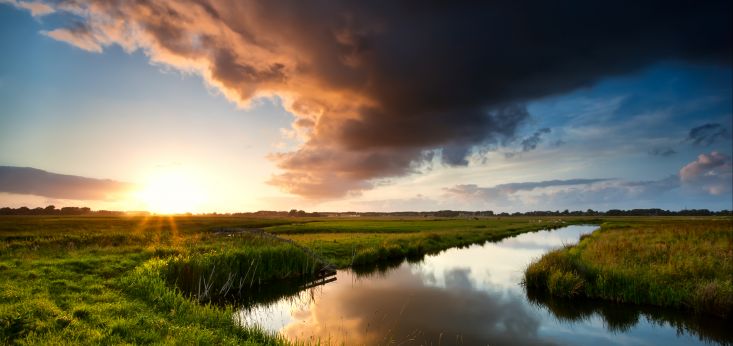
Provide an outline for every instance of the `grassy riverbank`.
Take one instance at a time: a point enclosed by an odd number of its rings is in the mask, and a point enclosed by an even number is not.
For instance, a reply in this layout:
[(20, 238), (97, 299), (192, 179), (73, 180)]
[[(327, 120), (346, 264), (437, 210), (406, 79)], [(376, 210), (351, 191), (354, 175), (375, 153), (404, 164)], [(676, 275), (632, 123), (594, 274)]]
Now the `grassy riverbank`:
[(296, 246), (246, 232), (231, 234), (219, 232), (220, 227), (263, 228), (306, 246), (341, 267), (356, 263), (365, 265), (438, 251), (447, 248), (580, 221), (571, 219), (502, 218), (476, 219), (341, 220), (292, 218), (262, 219), (239, 217), (96, 217), (0, 216), (0, 343), (37, 344), (197, 343), (204, 344), (286, 344), (283, 339), (254, 328), (241, 328), (232, 320), (233, 308), (210, 305), (196, 301), (202, 290), (221, 292), (268, 281), (311, 274), (318, 266)]
[(488, 241), (497, 240), (522, 233), (544, 229), (561, 227), (575, 223), (587, 223), (594, 220), (587, 218), (543, 218), (517, 218), (463, 219), (434, 219), (430, 220), (418, 219), (396, 220), (350, 220), (324, 221), (301, 224), (275, 226), (266, 228), (267, 231), (309, 247), (329, 261), (339, 267), (360, 266), (369, 266), (389, 261), (398, 261), (406, 258), (418, 259), (424, 255), (438, 252), (445, 249)]
[(731, 219), (665, 219), (649, 220), (629, 218), (625, 220), (616, 220), (604, 223), (601, 229), (588, 236), (583, 237), (579, 244), (550, 252), (529, 266), (525, 272), (525, 283), (528, 289), (568, 298), (583, 296), (621, 302), (683, 308), (698, 312), (731, 318), (733, 310), (733, 226)]

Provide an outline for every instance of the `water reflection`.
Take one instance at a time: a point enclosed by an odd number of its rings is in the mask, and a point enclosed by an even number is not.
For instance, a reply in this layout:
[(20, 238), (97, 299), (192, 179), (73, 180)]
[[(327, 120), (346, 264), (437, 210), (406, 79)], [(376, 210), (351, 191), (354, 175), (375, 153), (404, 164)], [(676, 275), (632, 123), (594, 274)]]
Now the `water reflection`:
[(599, 300), (575, 299), (571, 300), (557, 298), (541, 293), (528, 291), (527, 296), (529, 301), (538, 307), (546, 309), (557, 319), (568, 323), (583, 323), (599, 317), (603, 322), (608, 331), (619, 334), (631, 331), (640, 323), (646, 322), (658, 327), (674, 329), (678, 335), (690, 334), (697, 337), (700, 341), (713, 344), (733, 345), (733, 331), (728, 327), (729, 321), (705, 315), (692, 315), (688, 312), (651, 306), (642, 306), (612, 303)]
[(362, 280), (356, 289), (351, 289), (351, 282), (344, 281), (333, 286), (327, 297), (321, 296), (322, 300), (300, 307), (292, 312), (299, 320), (286, 326), (281, 332), (291, 338), (303, 339), (312, 338), (326, 338), (335, 343), (358, 344), (380, 344), (395, 343), (428, 344), (440, 341), (445, 344), (465, 344), (510, 343), (536, 344), (541, 343), (537, 337), (540, 324), (538, 319), (532, 315), (519, 297), (477, 289), (472, 280), (469, 269), (453, 269), (443, 273), (445, 288), (428, 285), (424, 277), (407, 266), (402, 266), (391, 272), (387, 280)]
[(237, 316), (245, 324), (256, 324), (266, 329), (279, 332), (291, 339), (319, 341), (326, 344), (436, 344), (481, 345), (610, 344), (690, 344), (712, 341), (723, 343), (733, 340), (722, 327), (698, 323), (694, 326), (683, 316), (670, 317), (657, 311), (641, 310), (612, 304), (600, 305), (575, 304), (526, 294), (519, 284), (524, 269), (529, 262), (552, 248), (575, 242), (581, 234), (591, 232), (595, 226), (571, 226), (559, 230), (525, 234), (499, 242), (448, 250), (436, 255), (427, 256), (419, 263), (388, 264), (371, 273), (348, 271), (339, 271), (335, 282), (273, 300), (243, 308)]

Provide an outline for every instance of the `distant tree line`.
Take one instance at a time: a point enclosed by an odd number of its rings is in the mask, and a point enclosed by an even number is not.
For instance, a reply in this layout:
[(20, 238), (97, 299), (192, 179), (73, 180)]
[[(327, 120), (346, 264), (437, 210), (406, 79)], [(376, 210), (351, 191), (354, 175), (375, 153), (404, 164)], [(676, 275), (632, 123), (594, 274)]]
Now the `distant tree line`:
[(94, 211), (87, 207), (64, 207), (57, 209), (54, 205), (50, 205), (44, 208), (38, 207), (32, 209), (27, 207), (12, 208), (6, 207), (0, 208), (0, 215), (92, 215), (115, 216), (125, 215), (125, 212), (119, 211), (100, 210)]
[(707, 209), (686, 209), (678, 211), (672, 211), (655, 208), (648, 209), (637, 209), (625, 210), (613, 209), (606, 211), (596, 211), (592, 209), (571, 211), (567, 209), (563, 211), (538, 211), (518, 212), (510, 213), (506, 212), (496, 213), (490, 210), (484, 211), (461, 211), (447, 210), (424, 212), (367, 212), (325, 213), (330, 216), (355, 215), (368, 217), (371, 216), (407, 216), (430, 217), (458, 217), (462, 216), (467, 217), (510, 216), (733, 216), (733, 212), (729, 210), (711, 211)]
[[(213, 213), (201, 215), (225, 216), (276, 217), (376, 217), (381, 216), (404, 217), (484, 217), (497, 216), (501, 217), (516, 216), (642, 216), (733, 216), (733, 211), (728, 210), (712, 211), (705, 209), (686, 209), (678, 211), (673, 211), (656, 208), (648, 209), (633, 209), (627, 210), (613, 209), (603, 212), (590, 209), (583, 211), (558, 210), (554, 211), (535, 211), (507, 213), (508, 212), (495, 213), (491, 210), (483, 211), (462, 211), (446, 210), (423, 212), (406, 211), (402, 212), (306, 212), (302, 210), (293, 209), (289, 211), (266, 211), (231, 213)], [(38, 207), (33, 209), (26, 207), (12, 208), (6, 207), (0, 208), (0, 215), (89, 215), (112, 216), (128, 215), (132, 212), (100, 210), (94, 211), (87, 207), (65, 207), (58, 209), (52, 204), (44, 208)], [(146, 212), (133, 212), (135, 214), (149, 214)]]
[(381, 216), (402, 217), (483, 217), (498, 216), (502, 217), (515, 216), (733, 216), (733, 212), (729, 210), (711, 211), (707, 209), (688, 209), (677, 211), (672, 211), (655, 208), (648, 209), (637, 209), (625, 210), (613, 209), (606, 211), (596, 211), (592, 209), (588, 209), (584, 211), (572, 211), (568, 210), (515, 212), (511, 213), (506, 212), (496, 213), (490, 210), (484, 211), (463, 211), (447, 210), (420, 212), (413, 211), (391, 212), (356, 212), (352, 211), (342, 212), (315, 212), (309, 213), (302, 210), (293, 209), (289, 211), (262, 211), (241, 213), (223, 214), (215, 214), (219, 215), (246, 216), (269, 217), (377, 217)]
[(229, 215), (236, 216), (247, 216), (270, 217), (320, 217), (325, 215), (317, 212), (313, 212), (309, 213), (302, 210), (292, 209), (289, 211), (265, 211), (263, 210), (255, 212), (249, 213), (233, 213)]

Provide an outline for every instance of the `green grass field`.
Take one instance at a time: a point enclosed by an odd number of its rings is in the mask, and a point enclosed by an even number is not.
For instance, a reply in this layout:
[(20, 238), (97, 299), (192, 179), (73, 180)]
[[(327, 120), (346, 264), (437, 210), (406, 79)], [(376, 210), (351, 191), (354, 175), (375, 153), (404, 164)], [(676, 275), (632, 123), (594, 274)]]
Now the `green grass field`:
[(231, 344), (244, 343), (284, 343), (279, 339), (256, 330), (238, 328), (231, 320), (232, 310), (199, 304), (168, 285), (164, 273), (168, 263), (181, 256), (196, 254), (211, 254), (222, 249), (257, 249), (273, 245), (253, 239), (241, 238), (233, 239), (214, 236), (205, 232), (211, 227), (236, 226), (258, 226), (278, 224), (283, 220), (238, 220), (219, 218), (170, 219), (166, 218), (33, 217), (1, 217), (0, 222), (0, 320), (2, 342), (25, 344), (67, 344), (174, 343), (178, 341)]
[(681, 308), (730, 318), (733, 310), (733, 223), (730, 218), (687, 220), (676, 219), (636, 220), (631, 218), (611, 221), (603, 224), (601, 229), (583, 238), (579, 244), (550, 252), (529, 266), (525, 272), (525, 284), (529, 290), (549, 293), (554, 296), (570, 298), (580, 296), (622, 302)]
[(338, 220), (297, 218), (261, 219), (238, 217), (112, 217), (0, 216), (0, 342), (12, 344), (131, 344), (154, 343), (219, 344), (287, 344), (280, 337), (252, 328), (241, 328), (232, 319), (234, 307), (208, 304), (201, 296), (205, 290), (211, 296), (240, 290), (243, 286), (311, 275), (320, 265), (296, 246), (247, 232), (230, 234), (217, 232), (222, 228), (264, 229), (306, 246), (338, 266), (379, 264), (385, 261), (420, 256), (452, 247), (490, 240), (529, 231), (587, 221), (582, 219), (518, 218), (369, 220), (357, 219)]
[[(108, 217), (4, 216), (0, 221), (0, 342), (11, 344), (139, 344), (143, 343), (250, 344), (287, 344), (287, 340), (254, 328), (240, 328), (232, 318), (235, 307), (209, 303), (209, 298), (246, 291), (253, 286), (312, 276), (324, 263), (302, 250), (303, 245), (326, 261), (341, 267), (352, 266), (356, 269), (414, 259), (449, 248), (499, 239), (516, 234), (580, 223), (599, 223), (603, 221), (586, 218), (539, 218), (527, 217), (431, 219), (294, 218), (262, 219), (243, 217)], [(627, 292), (607, 296), (615, 300), (644, 302), (651, 297), (661, 297), (659, 305), (720, 307), (731, 302), (731, 220), (695, 220), (688, 218), (616, 218), (604, 225), (603, 230), (583, 240), (579, 246), (554, 252), (529, 269), (528, 273), (540, 273), (527, 284), (542, 287), (540, 283), (553, 282), (553, 293), (572, 296), (578, 294), (602, 296), (600, 292)], [(557, 274), (551, 265), (558, 257), (563, 265), (577, 265)], [(248, 231), (232, 233), (231, 229), (264, 230), (281, 238), (275, 238)], [(691, 297), (681, 294), (686, 288), (695, 293)], [(586, 273), (601, 281), (587, 281)], [(545, 274), (536, 268), (552, 269)]]

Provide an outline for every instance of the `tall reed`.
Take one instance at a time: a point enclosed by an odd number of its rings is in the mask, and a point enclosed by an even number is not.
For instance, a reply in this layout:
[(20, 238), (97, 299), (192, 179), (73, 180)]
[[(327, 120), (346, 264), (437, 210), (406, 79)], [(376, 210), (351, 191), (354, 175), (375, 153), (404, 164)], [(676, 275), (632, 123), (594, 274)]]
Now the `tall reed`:
[(321, 268), (322, 264), (295, 246), (285, 243), (266, 246), (256, 247), (232, 248), (201, 253), (189, 253), (173, 257), (167, 260), (166, 264), (160, 268), (162, 275), (170, 285), (174, 285), (184, 292), (201, 300), (206, 300), (238, 293), (256, 286), (273, 281), (314, 276)]

